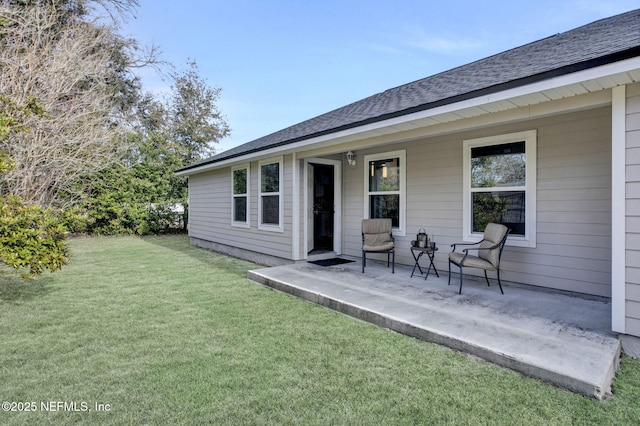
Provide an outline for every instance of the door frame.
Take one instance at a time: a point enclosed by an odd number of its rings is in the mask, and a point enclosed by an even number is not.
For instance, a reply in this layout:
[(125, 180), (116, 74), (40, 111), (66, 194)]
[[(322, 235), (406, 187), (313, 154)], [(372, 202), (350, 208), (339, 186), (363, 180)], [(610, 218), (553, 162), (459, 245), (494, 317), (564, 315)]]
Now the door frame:
[(309, 213), (313, 207), (309, 201), (313, 194), (313, 188), (310, 189), (309, 174), (312, 164), (328, 165), (333, 166), (334, 172), (334, 211), (333, 250), (337, 256), (341, 254), (342, 228), (342, 161), (314, 157), (305, 159), (303, 177), (304, 175), (304, 193), (303, 197), (304, 203), (304, 252), (304, 258), (308, 258), (309, 246), (309, 233), (313, 231), (313, 220), (309, 220)]

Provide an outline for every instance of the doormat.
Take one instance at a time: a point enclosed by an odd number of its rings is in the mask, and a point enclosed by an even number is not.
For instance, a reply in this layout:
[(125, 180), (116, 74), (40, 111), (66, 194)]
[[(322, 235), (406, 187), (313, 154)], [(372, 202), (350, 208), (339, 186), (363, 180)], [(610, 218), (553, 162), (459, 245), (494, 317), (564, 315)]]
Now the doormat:
[(347, 263), (351, 263), (355, 261), (351, 260), (350, 260), (338, 258), (333, 258), (329, 259), (324, 259), (315, 261), (311, 261), (307, 262), (310, 263), (322, 266), (332, 266)]

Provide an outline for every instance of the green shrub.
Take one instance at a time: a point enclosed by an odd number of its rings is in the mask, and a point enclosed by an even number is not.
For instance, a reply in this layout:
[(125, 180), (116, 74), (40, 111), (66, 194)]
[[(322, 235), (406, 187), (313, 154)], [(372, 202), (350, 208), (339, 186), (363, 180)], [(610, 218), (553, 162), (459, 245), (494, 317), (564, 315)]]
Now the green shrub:
[(29, 270), (22, 276), (29, 277), (40, 275), (46, 268), (52, 272), (60, 269), (64, 265), (68, 263), (68, 249), (65, 243), (66, 228), (59, 212), (52, 209), (45, 209), (38, 205), (28, 205), (19, 197), (10, 195), (5, 197), (0, 197), (0, 261), (9, 266), (18, 270)]
[(88, 216), (87, 227), (87, 231), (92, 234), (105, 235), (124, 234), (126, 230), (123, 223), (124, 211), (120, 198), (117, 192), (107, 192), (91, 198), (85, 202), (85, 206)]
[(86, 200), (84, 206), (87, 218), (85, 230), (90, 234), (105, 235), (147, 235), (183, 231), (183, 215), (172, 211), (170, 204), (154, 204), (142, 199), (133, 192), (112, 192), (103, 192)]
[(58, 211), (58, 216), (60, 219), (62, 224), (67, 232), (73, 234), (82, 234), (87, 232), (87, 225), (88, 219), (87, 214), (83, 212), (81, 208), (77, 206)]

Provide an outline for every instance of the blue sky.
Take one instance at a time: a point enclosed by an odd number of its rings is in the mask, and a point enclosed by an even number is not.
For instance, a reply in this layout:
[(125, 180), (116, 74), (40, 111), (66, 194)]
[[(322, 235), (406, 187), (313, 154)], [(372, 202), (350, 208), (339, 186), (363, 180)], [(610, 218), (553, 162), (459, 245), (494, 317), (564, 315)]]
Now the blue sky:
[[(640, 0), (551, 0), (525, 1), (337, 0), (141, 0), (135, 19), (130, 19), (123, 29), (124, 33), (135, 38), (143, 45), (158, 45), (164, 59), (184, 71), (188, 60), (196, 60), (201, 75), (210, 86), (223, 89), (218, 106), (226, 117), (232, 131), (216, 148), (219, 152), (252, 140), (382, 91), (613, 15), (640, 8)], [(151, 69), (140, 72), (146, 89), (157, 93), (167, 89), (168, 83)]]

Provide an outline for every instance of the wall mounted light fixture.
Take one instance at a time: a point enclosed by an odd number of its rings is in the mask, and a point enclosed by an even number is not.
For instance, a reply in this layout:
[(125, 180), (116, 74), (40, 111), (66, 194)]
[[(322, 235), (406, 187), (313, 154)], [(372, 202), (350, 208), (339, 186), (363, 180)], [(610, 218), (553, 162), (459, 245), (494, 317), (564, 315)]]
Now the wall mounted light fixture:
[(357, 167), (356, 166), (356, 155), (352, 151), (348, 151), (346, 155), (348, 165), (353, 168)]

